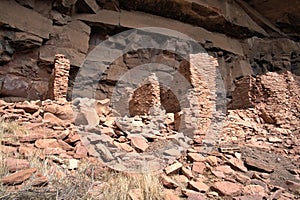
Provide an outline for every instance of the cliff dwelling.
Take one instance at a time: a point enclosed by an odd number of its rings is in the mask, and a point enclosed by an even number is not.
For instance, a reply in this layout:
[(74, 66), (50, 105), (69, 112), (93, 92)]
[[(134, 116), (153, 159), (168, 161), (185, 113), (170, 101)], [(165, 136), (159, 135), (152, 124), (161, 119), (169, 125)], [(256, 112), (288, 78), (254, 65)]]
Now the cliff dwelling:
[(237, 200), (264, 199), (277, 200), (300, 199), (300, 0), (248, 0), (42, 0), (0, 0), (0, 199), (59, 199), (148, 200), (233, 199)]

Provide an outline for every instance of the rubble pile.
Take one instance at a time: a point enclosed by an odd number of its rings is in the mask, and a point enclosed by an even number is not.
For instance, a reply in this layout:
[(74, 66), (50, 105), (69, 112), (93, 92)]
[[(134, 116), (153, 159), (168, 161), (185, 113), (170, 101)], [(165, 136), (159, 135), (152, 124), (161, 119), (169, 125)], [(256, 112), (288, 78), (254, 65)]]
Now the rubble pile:
[[(298, 143), (299, 145), (300, 110), (299, 99), (300, 101), (299, 78), (288, 72), (280, 74), (270, 72), (265, 75), (254, 77), (245, 77), (237, 82), (237, 89), (233, 94), (233, 100), (231, 106), (235, 110), (229, 110), (224, 127), (222, 142), (226, 143), (239, 144), (254, 146), (279, 153), (291, 156), (296, 160), (299, 160), (300, 156)], [(245, 96), (245, 104), (240, 104)], [(247, 95), (243, 96), (241, 95), (247, 93)], [(239, 91), (245, 91), (242, 93)]]

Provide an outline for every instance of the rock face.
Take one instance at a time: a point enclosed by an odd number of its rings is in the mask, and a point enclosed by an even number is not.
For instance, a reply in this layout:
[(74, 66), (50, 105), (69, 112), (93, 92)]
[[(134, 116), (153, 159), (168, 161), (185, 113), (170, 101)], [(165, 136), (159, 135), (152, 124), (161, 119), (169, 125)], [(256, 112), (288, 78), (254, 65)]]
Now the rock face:
[[(211, 1), (210, 2), (204, 1), (193, 2), (189, 1), (158, 1), (154, 2), (150, 0), (146, 1), (133, 1), (129, 2), (124, 0), (120, 0), (120, 7), (127, 10), (135, 10), (162, 16), (167, 18), (171, 18), (198, 26), (203, 27), (210, 31), (215, 32), (219, 32), (238, 37), (245, 37), (245, 35), (266, 34), (264, 30), (260, 27), (245, 13), (239, 7), (235, 2), (223, 1), (225, 2)], [(157, 10), (157, 3), (162, 4)], [(219, 24), (223, 24), (222, 28), (217, 25)]]
[(39, 50), (39, 59), (43, 62), (48, 62), (46, 63), (52, 62), (53, 58), (56, 54), (64, 54), (70, 61), (71, 65), (80, 66), (83, 62), (86, 55), (88, 51), (88, 44), (90, 31), (90, 27), (80, 21), (74, 20), (73, 21), (64, 26), (54, 26), (53, 37), (48, 40)]
[(290, 0), (284, 3), (283, 2), (278, 0), (270, 2), (266, 1), (267, 2), (262, 2), (258, 0), (249, 0), (251, 1), (247, 1), (250, 5), (274, 24), (283, 32), (292, 37), (298, 40), (299, 40), (299, 28), (300, 20), (299, 22), (300, 16), (298, 11), (300, 7), (300, 6), (298, 2), (293, 0)]
[[(25, 32), (24, 34), (23, 32), (23, 39), (29, 39), (27, 40), (34, 39), (34, 38), (25, 37), (25, 33), (29, 33), (45, 39), (49, 39), (50, 33), (51, 33), (53, 29), (51, 20), (47, 18), (36, 12), (33, 12), (32, 10), (22, 6), (14, 1), (4, 0), (6, 1), (1, 1), (1, 24), (7, 25), (8, 27), (15, 28), (21, 31)], [(32, 20), (31, 21), (30, 25), (28, 25), (28, 19)], [(14, 13), (10, 11), (14, 10)]]
[[(290, 0), (287, 4), (277, 1), (271, 3), (254, 0), (248, 2), (240, 0), (232, 1), (190, 1), (186, 0), (170, 1), (142, 1), (138, 0), (130, 1), (119, 0), (114, 3), (94, 0), (84, 1), (61, 1), (42, 4), (38, 2), (5, 0), (1, 1), (0, 30), (0, 95), (19, 97), (30, 99), (45, 99), (49, 93), (49, 87), (48, 83), (51, 78), (54, 56), (63, 53), (70, 62), (69, 96), (70, 98), (74, 80), (79, 69), (89, 52), (103, 40), (128, 28), (137, 28), (153, 26), (167, 28), (181, 32), (191, 37), (197, 41), (212, 55), (218, 60), (219, 66), (227, 92), (227, 96), (231, 98), (231, 93), (234, 89), (234, 80), (239, 77), (254, 74), (261, 74), (271, 71), (283, 71), (288, 70), (295, 74), (300, 74), (299, 63), (299, 23), (298, 3), (294, 0)], [(129, 70), (138, 65), (147, 63), (149, 58), (145, 55), (141, 57), (141, 53), (130, 52), (111, 64), (104, 74), (96, 88), (95, 98), (100, 99), (109, 98), (118, 79)], [(168, 58), (164, 56), (160, 63), (167, 63), (171, 66), (176, 65), (176, 58)], [(90, 60), (88, 65), (94, 65), (95, 70), (100, 70), (101, 66), (97, 66), (96, 60)], [(94, 72), (87, 72), (88, 76), (98, 74)], [(27, 19), (31, 19), (31, 24), (27, 23)]]

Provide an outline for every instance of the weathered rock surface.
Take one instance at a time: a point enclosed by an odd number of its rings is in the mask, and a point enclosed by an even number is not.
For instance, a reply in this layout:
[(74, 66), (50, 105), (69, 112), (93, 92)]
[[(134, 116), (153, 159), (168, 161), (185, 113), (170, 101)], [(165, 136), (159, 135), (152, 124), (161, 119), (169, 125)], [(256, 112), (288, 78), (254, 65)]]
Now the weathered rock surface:
[[(268, 2), (260, 3), (254, 0), (249, 2), (240, 0), (236, 1), (200, 1), (196, 2), (187, 0), (174, 1), (133, 1), (129, 2), (121, 0), (115, 2), (87, 0), (73, 1), (58, 1), (52, 4), (48, 2), (44, 4), (38, 2), (5, 0), (1, 2), (2, 14), (0, 18), (1, 23), (0, 40), (0, 65), (5, 68), (9, 66), (10, 70), (4, 69), (0, 76), (3, 81), (0, 88), (1, 96), (16, 96), (31, 99), (45, 99), (47, 94), (48, 82), (50, 78), (53, 58), (57, 54), (63, 54), (70, 60), (71, 68), (69, 84), (72, 88), (78, 69), (83, 63), (88, 53), (108, 36), (121, 32), (123, 28), (160, 27), (179, 31), (191, 37), (197, 41), (212, 55), (219, 60), (220, 71), (224, 78), (225, 87), (229, 97), (234, 88), (234, 80), (239, 77), (252, 74), (261, 74), (270, 71), (289, 70), (296, 74), (300, 74), (300, 65), (297, 58), (299, 54), (298, 16), (297, 12), (298, 4), (291, 0), (285, 5), (286, 9), (280, 10), (283, 4), (277, 1), (272, 5)], [(141, 64), (138, 58), (124, 56), (122, 63), (114, 63), (108, 68), (104, 83), (99, 86), (96, 96), (102, 99), (110, 97), (115, 84), (122, 75), (132, 68), (132, 63)], [(89, 63), (95, 65), (95, 69), (101, 70), (94, 60)], [(27, 77), (27, 73), (33, 75), (34, 79)], [(28, 24), (26, 19), (31, 19), (32, 23)], [(68, 97), (72, 96), (70, 88)], [(88, 83), (85, 87), (90, 87)]]
[(88, 50), (88, 43), (90, 31), (90, 27), (80, 21), (73, 21), (66, 26), (60, 27), (55, 27), (53, 33), (53, 39), (50, 39), (45, 45), (40, 48), (39, 53), (39, 59), (43, 62), (53, 62), (53, 57), (57, 54), (64, 54), (70, 61), (71, 65), (79, 67), (83, 62), (86, 54)]
[[(1, 1), (0, 8), (1, 6), (1, 14), (0, 18), (1, 24), (5, 24), (12, 28), (16, 28), (22, 31), (31, 33), (45, 39), (48, 39), (50, 34), (52, 31), (52, 25), (51, 20), (48, 19), (44, 17), (38, 13), (30, 9), (24, 7), (20, 5), (14, 1), (4, 0), (6, 1)], [(28, 19), (32, 20), (31, 21), (30, 26), (28, 23)], [(10, 12), (13, 11), (15, 12)]]
[[(221, 3), (222, 2), (213, 1), (209, 2), (203, 1), (193, 2), (195, 1), (174, 1), (176, 2), (169, 1), (165, 2), (161, 1), (156, 1), (155, 3), (151, 1), (141, 1), (131, 2), (120, 0), (120, 7), (129, 10), (134, 10), (141, 11), (169, 18), (171, 18), (188, 23), (199, 26), (201, 26), (211, 31), (224, 32), (229, 35), (232, 35), (238, 37), (243, 37), (248, 34), (266, 34), (264, 30), (255, 23), (239, 6), (239, 5), (234, 2), (225, 1)], [(217, 26), (210, 26), (213, 24), (224, 24), (224, 27), (222, 29)], [(161, 5), (157, 10), (157, 4)], [(230, 30), (233, 32), (226, 32)]]
[(226, 181), (219, 181), (221, 182), (216, 182), (213, 186), (214, 189), (218, 191), (221, 195), (228, 196), (233, 196), (241, 193), (242, 185), (240, 184), (238, 184)]
[[(300, 16), (298, 11), (297, 10), (300, 8), (298, 2), (291, 0), (290, 0), (284, 4), (284, 3), (280, 1), (268, 2), (261, 2), (257, 0), (251, 0), (247, 3), (259, 12), (262, 14), (275, 25), (283, 32), (292, 37), (299, 39), (299, 20)], [(280, 8), (284, 7), (284, 11)]]

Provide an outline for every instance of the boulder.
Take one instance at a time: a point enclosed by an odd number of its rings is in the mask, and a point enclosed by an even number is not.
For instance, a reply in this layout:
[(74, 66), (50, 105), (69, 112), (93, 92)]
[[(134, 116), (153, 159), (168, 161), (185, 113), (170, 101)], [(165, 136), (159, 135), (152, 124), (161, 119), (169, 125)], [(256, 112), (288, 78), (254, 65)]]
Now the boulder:
[(86, 125), (91, 127), (99, 125), (100, 120), (98, 115), (97, 114), (96, 110), (88, 108), (84, 108), (84, 107), (80, 109), (80, 111), (77, 115), (75, 119), (75, 123), (77, 126), (82, 125)]
[(53, 2), (53, 8), (66, 15), (70, 15), (75, 4), (77, 0), (58, 0)]
[(48, 83), (45, 81), (34, 81), (26, 77), (24, 77), (20, 75), (7, 74), (3, 77), (2, 82), (2, 87), (0, 87), (0, 92), (1, 96), (18, 97), (22, 97), (22, 98), (34, 100), (39, 99), (44, 99), (47, 94), (47, 90)]
[(164, 174), (161, 175), (161, 180), (163, 184), (166, 188), (177, 188), (179, 186), (178, 183), (171, 178), (167, 176)]
[(15, 108), (19, 109), (23, 109), (25, 112), (33, 114), (32, 113), (38, 112), (37, 111), (39, 110), (39, 106), (34, 104), (27, 101), (25, 101), (19, 104), (16, 104)]
[(0, 90), (1, 95), (6, 96), (15, 96), (22, 97), (26, 98), (28, 96), (27, 92), (29, 88), (30, 84), (30, 80), (27, 79), (23, 77), (14, 75), (7, 74), (4, 79), (2, 83), (1, 92)]
[(189, 184), (188, 187), (199, 192), (205, 192), (209, 190), (209, 186), (204, 183), (201, 181), (191, 181), (187, 184)]
[(180, 198), (175, 194), (174, 193), (172, 190), (166, 190), (164, 191), (165, 195), (165, 200), (180, 200)]
[(47, 177), (42, 175), (43, 174), (37, 174), (36, 176), (31, 183), (32, 186), (36, 186), (36, 187), (40, 186), (44, 186), (48, 184), (48, 179)]
[(179, 171), (180, 168), (181, 170), (182, 164), (178, 162), (175, 163), (165, 168), (166, 175), (167, 174), (175, 173), (175, 172)]
[(100, 117), (103, 116), (107, 116), (111, 111), (110, 107), (109, 109), (110, 99), (102, 99), (104, 100), (99, 100), (95, 101), (95, 108), (97, 113)]
[(194, 162), (193, 164), (192, 171), (197, 172), (195, 173), (203, 174), (206, 168), (206, 167), (205, 163), (201, 162)]
[(60, 147), (60, 146), (56, 139), (39, 139), (35, 141), (35, 146), (38, 148), (42, 149), (51, 148), (55, 148)]

